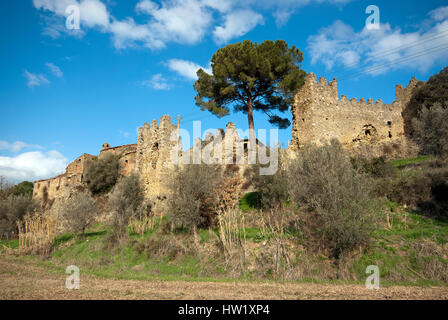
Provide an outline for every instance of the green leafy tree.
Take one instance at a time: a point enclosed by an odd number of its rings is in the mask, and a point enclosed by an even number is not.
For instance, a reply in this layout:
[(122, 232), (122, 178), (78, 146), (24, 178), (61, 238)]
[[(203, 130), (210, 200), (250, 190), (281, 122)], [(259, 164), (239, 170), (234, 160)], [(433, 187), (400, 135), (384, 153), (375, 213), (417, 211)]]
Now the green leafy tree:
[(441, 103), (436, 103), (429, 108), (423, 108), (418, 117), (419, 118), (414, 118), (412, 123), (414, 131), (413, 136), (414, 141), (420, 146), (420, 154), (431, 154), (439, 156), (448, 156), (448, 101), (447, 99), (444, 107)]
[(259, 44), (246, 40), (239, 43), (229, 45), (218, 50), (211, 59), (212, 74), (207, 74), (202, 68), (197, 71), (198, 79), (194, 85), (197, 94), (195, 98), (196, 104), (203, 110), (207, 110), (219, 117), (227, 116), (233, 106), (234, 112), (244, 112), (248, 117), (250, 145), (255, 145), (254, 115), (254, 111), (261, 111), (269, 117), (269, 122), (281, 128), (286, 128), (290, 125), (290, 121), (275, 114), (277, 111), (282, 113), (288, 110), (293, 101), (295, 93), (303, 84), (306, 73), (301, 68), (300, 64), (303, 60), (303, 53), (294, 46), (290, 48), (286, 42), (281, 40), (273, 41), (265, 41)]
[(106, 154), (105, 156), (99, 159), (91, 160), (88, 163), (86, 174), (86, 179), (88, 186), (89, 190), (94, 194), (101, 194), (108, 193), (113, 187), (116, 183), (119, 177), (119, 157), (112, 154)]
[(31, 196), (33, 191), (33, 183), (28, 181), (23, 181), (15, 186), (13, 191), (14, 195), (18, 195)]
[(415, 131), (413, 119), (418, 118), (422, 113), (424, 109), (431, 109), (432, 106), (437, 105), (441, 105), (444, 109), (448, 100), (448, 67), (446, 67), (438, 73), (430, 77), (426, 83), (419, 84), (412, 94), (410, 101), (403, 111), (403, 115), (405, 127), (405, 133), (408, 135), (413, 136)]

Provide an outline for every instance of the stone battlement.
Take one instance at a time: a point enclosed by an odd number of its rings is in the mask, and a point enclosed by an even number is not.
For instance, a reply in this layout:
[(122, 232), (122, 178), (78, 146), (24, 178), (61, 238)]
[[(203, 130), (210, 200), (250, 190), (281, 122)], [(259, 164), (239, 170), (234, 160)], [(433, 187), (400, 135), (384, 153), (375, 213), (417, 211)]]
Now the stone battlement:
[(365, 108), (368, 107), (389, 108), (393, 107), (394, 108), (400, 107), (400, 102), (407, 103), (415, 87), (419, 81), (414, 76), (408, 85), (405, 89), (402, 85), (396, 85), (396, 100), (391, 104), (384, 104), (381, 99), (377, 99), (375, 102), (373, 98), (364, 99), (366, 98), (350, 98), (343, 94), (339, 97), (337, 84), (339, 83), (336, 78), (329, 82), (323, 77), (319, 77), (319, 80), (316, 80), (316, 75), (311, 72), (306, 77), (304, 87), (300, 90), (303, 94), (303, 88), (307, 88), (311, 90), (315, 96), (326, 97), (334, 100), (335, 103), (339, 102), (348, 104), (349, 103), (355, 107)]
[[(383, 148), (386, 143), (396, 145), (404, 143), (404, 125), (402, 112), (409, 101), (415, 88), (419, 81), (413, 77), (406, 88), (401, 85), (396, 85), (396, 100), (391, 104), (384, 104), (380, 98), (375, 101), (371, 98), (367, 99), (348, 98), (345, 94), (339, 98), (336, 78), (329, 83), (321, 76), (317, 82), (315, 73), (310, 73), (306, 76), (304, 86), (296, 93), (295, 102), (291, 108), (293, 117), (292, 140), (289, 149), (295, 152), (306, 145), (312, 143), (319, 144), (323, 141), (327, 141), (336, 138), (348, 149), (352, 150), (357, 149), (362, 145), (367, 146), (375, 146)], [(381, 154), (382, 150), (373, 150), (372, 156)]]

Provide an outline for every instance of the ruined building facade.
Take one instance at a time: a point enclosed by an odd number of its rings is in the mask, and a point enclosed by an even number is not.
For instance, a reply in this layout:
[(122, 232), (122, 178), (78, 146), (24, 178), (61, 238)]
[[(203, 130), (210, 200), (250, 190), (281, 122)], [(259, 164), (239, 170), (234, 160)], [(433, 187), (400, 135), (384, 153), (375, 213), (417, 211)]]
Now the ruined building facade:
[[(281, 150), (281, 154), (291, 158), (298, 154), (302, 148), (311, 143), (320, 144), (335, 138), (339, 140), (346, 149), (353, 153), (363, 153), (373, 157), (388, 154), (392, 157), (400, 157), (409, 156), (412, 151), (410, 142), (406, 139), (402, 114), (418, 82), (414, 77), (406, 87), (396, 85), (396, 100), (391, 104), (383, 104), (381, 100), (349, 99), (343, 95), (339, 98), (336, 78), (328, 84), (326, 79), (321, 78), (317, 82), (315, 74), (309, 73), (306, 78), (304, 86), (299, 90), (291, 109), (293, 118), (292, 133), (292, 140), (287, 150)], [(110, 154), (119, 155), (119, 174), (126, 176), (135, 171), (140, 174), (143, 182), (146, 196), (152, 199), (163, 199), (166, 194), (164, 182), (176, 164), (171, 160), (176, 157), (190, 156), (190, 163), (204, 163), (204, 150), (213, 156), (207, 158), (221, 158), (222, 164), (241, 163), (239, 159), (235, 159), (236, 150), (247, 149), (247, 141), (240, 137), (233, 123), (229, 123), (225, 130), (219, 129), (216, 135), (209, 134), (204, 141), (196, 140), (192, 149), (183, 152), (181, 140), (179, 137), (180, 123), (173, 124), (170, 116), (164, 114), (159, 122), (154, 120), (138, 129), (138, 143), (113, 147), (105, 142), (97, 156), (84, 154), (68, 165), (65, 173), (54, 178), (36, 181), (34, 185), (33, 197), (45, 201), (68, 197), (74, 192), (85, 187), (85, 177), (88, 161)], [(243, 163), (247, 164), (247, 153), (243, 153)], [(241, 172), (246, 165), (240, 165)]]
[(310, 143), (320, 144), (333, 138), (338, 139), (345, 148), (355, 153), (365, 153), (373, 157), (392, 153), (395, 157), (407, 156), (410, 151), (410, 143), (405, 137), (402, 113), (418, 83), (418, 79), (412, 78), (407, 87), (396, 85), (396, 100), (391, 104), (385, 104), (380, 100), (366, 99), (347, 98), (344, 94), (339, 98), (336, 78), (328, 83), (326, 79), (321, 77), (317, 82), (315, 74), (309, 73), (306, 78), (304, 86), (297, 93), (294, 104), (291, 108), (293, 118), (292, 139), (289, 149), (291, 155)]
[(88, 162), (98, 158), (101, 158), (108, 154), (119, 155), (119, 173), (122, 175), (128, 175), (134, 170), (137, 145), (133, 144), (115, 147), (110, 147), (109, 143), (104, 143), (100, 151), (98, 156), (87, 154), (83, 154), (67, 166), (65, 173), (53, 178), (46, 179), (35, 181), (33, 191), (33, 198), (41, 200), (45, 202), (60, 198), (66, 198), (78, 190), (82, 190), (86, 182), (86, 174)]

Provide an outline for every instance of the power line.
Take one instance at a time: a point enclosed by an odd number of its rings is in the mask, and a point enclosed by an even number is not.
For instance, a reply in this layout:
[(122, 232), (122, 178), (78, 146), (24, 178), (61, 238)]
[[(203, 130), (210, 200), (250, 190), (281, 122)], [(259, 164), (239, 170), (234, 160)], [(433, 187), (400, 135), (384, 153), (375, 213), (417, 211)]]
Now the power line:
[(394, 65), (413, 60), (414, 59), (446, 49), (448, 49), (448, 44), (443, 44), (445, 45), (424, 50), (412, 55), (398, 58), (387, 63), (375, 65), (370, 67), (367, 67), (362, 70), (358, 72), (353, 73), (346, 76), (339, 77), (340, 80), (345, 80), (354, 78), (360, 75), (371, 73), (375, 71), (378, 71), (392, 65)]
[[(448, 30), (445, 30), (435, 35), (429, 36), (427, 36), (427, 38), (414, 41), (402, 46), (400, 46), (386, 50), (381, 52), (381, 54), (373, 55), (369, 57), (362, 62), (365, 62), (375, 60), (395, 54), (400, 52), (420, 45), (427, 42), (431, 42), (440, 38), (444, 38), (448, 34)], [(344, 68), (349, 69), (358, 65), (358, 63), (354, 63), (346, 65), (345, 64)]]
[(435, 35), (423, 40), (420, 39), (416, 41), (407, 44), (407, 45), (394, 48), (395, 49), (390, 49), (382, 52), (382, 54), (380, 55), (369, 57), (366, 61), (374, 60), (381, 57), (391, 55), (399, 52), (405, 50), (415, 47), (427, 42), (431, 42), (440, 38), (445, 38), (446, 35), (448, 35), (448, 30), (447, 30)]

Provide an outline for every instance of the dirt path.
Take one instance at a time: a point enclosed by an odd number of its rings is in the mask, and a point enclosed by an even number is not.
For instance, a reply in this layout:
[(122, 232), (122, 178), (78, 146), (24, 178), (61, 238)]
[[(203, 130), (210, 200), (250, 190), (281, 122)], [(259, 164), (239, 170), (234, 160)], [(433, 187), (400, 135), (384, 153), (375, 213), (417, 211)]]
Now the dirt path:
[(295, 299), (441, 299), (448, 300), (448, 287), (389, 287), (376, 290), (368, 290), (360, 285), (311, 284), (255, 283), (225, 283), (203, 282), (169, 281), (147, 281), (103, 279), (81, 274), (80, 289), (71, 291), (65, 288), (66, 274), (60, 275), (50, 272), (43, 267), (33, 263), (26, 263), (7, 256), (0, 255), (0, 299)]

